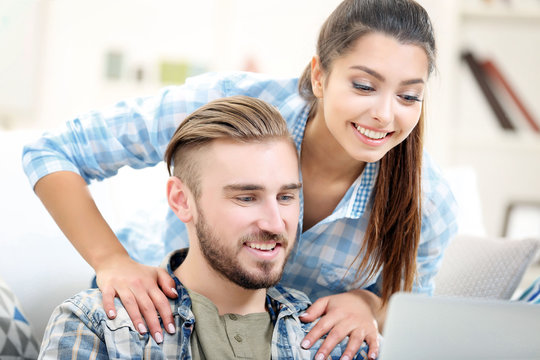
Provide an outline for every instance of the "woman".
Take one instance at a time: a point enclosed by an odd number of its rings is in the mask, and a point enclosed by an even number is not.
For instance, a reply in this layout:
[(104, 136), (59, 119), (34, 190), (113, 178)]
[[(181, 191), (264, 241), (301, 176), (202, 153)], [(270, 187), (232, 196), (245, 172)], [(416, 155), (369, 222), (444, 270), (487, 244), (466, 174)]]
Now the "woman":
[[(278, 79), (247, 73), (207, 74), (190, 79), (184, 85), (165, 89), (158, 96), (121, 103), (114, 109), (85, 115), (68, 123), (68, 129), (57, 135), (47, 135), (25, 149), (24, 160), (26, 171), (38, 195), (71, 242), (94, 269), (104, 298), (104, 308), (114, 317), (113, 296), (121, 298), (135, 325), (144, 327), (143, 316), (152, 334), (161, 331), (156, 309), (166, 329), (172, 318), (165, 296), (174, 297), (172, 280), (163, 271), (133, 261), (98, 211), (86, 188), (86, 182), (115, 175), (120, 167), (127, 165), (137, 168), (154, 165), (162, 160), (164, 150), (179, 122), (201, 105), (215, 98), (238, 95), (258, 97), (276, 106), (287, 121), (300, 153), (303, 188), (303, 203), (297, 244), (285, 270), (281, 284), (305, 291), (315, 302), (301, 320), (310, 321), (323, 317), (301, 343), (306, 348), (328, 333), (315, 358), (322, 358), (344, 337), (349, 336), (349, 344), (343, 358), (352, 358), (364, 340), (368, 344), (370, 359), (378, 355), (378, 325), (384, 320), (385, 306), (391, 294), (400, 290), (431, 293), (438, 264), (448, 240), (456, 232), (455, 203), (448, 186), (422, 149), (424, 92), (428, 77), (434, 67), (435, 45), (431, 23), (425, 10), (412, 0), (344, 0), (322, 26), (315, 55), (300, 79)], [(164, 241), (165, 252), (186, 244), (185, 228), (170, 215)], [(131, 238), (123, 242), (131, 252), (136, 245)]]

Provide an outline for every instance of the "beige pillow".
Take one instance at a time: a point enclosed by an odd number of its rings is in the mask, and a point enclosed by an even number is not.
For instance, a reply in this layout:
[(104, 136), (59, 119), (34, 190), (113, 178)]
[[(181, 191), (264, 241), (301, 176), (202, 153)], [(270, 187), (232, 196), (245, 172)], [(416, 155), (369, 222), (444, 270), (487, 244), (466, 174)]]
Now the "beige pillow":
[(443, 257), (441, 267), (435, 279), (435, 295), (473, 297), (500, 299), (510, 299), (520, 282), (524, 273), (540, 247), (540, 239), (527, 239), (517, 240), (501, 238), (492, 238), (458, 235), (450, 243)]

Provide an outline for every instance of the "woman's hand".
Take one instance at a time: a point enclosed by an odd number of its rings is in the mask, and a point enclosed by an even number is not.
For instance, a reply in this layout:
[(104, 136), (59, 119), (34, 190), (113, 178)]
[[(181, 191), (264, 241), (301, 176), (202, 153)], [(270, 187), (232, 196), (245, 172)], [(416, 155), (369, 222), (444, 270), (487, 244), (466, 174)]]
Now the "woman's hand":
[(349, 336), (349, 340), (346, 348), (342, 355), (341, 360), (353, 359), (365, 340), (369, 348), (368, 359), (374, 359), (378, 356), (379, 348), (378, 335), (379, 331), (377, 318), (385, 313), (385, 309), (381, 308), (381, 300), (374, 294), (366, 290), (354, 290), (345, 293), (324, 297), (317, 300), (307, 310), (305, 315), (301, 316), (302, 322), (311, 322), (322, 317), (301, 342), (302, 347), (308, 348), (324, 335), (328, 334), (315, 356), (315, 360), (325, 359), (331, 352), (345, 337)]
[(120, 298), (133, 323), (141, 334), (147, 333), (146, 322), (151, 335), (157, 343), (163, 342), (163, 335), (157, 313), (159, 313), (167, 332), (171, 334), (175, 333), (175, 326), (170, 306), (167, 297), (174, 298), (178, 296), (174, 281), (164, 269), (139, 264), (127, 256), (121, 256), (109, 261), (96, 272), (97, 283), (102, 293), (104, 308), (109, 318), (113, 319), (116, 315), (114, 301), (115, 295)]

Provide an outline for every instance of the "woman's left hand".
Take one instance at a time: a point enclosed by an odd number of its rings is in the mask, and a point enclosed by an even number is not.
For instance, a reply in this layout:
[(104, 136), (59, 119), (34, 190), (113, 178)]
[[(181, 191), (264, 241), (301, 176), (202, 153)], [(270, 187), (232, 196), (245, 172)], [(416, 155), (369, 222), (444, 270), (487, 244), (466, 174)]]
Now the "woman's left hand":
[(368, 359), (375, 359), (378, 355), (379, 351), (377, 314), (386, 312), (381, 306), (381, 300), (374, 294), (366, 290), (354, 290), (345, 293), (320, 298), (309, 307), (301, 318), (302, 322), (311, 322), (321, 317), (318, 322), (305, 337), (300, 345), (304, 348), (309, 348), (324, 335), (328, 334), (316, 354), (315, 360), (326, 359), (332, 351), (345, 337), (349, 336), (349, 340), (346, 348), (342, 355), (341, 360), (352, 360), (365, 340), (369, 348)]

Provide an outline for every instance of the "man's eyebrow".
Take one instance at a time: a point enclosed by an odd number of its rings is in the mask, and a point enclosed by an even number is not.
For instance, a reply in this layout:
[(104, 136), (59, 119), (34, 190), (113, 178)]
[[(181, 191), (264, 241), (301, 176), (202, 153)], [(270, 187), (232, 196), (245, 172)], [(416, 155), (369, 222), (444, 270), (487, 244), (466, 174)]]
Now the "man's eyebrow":
[(263, 190), (264, 188), (263, 186), (254, 184), (232, 184), (224, 186), (223, 190), (226, 191), (248, 191)]
[[(384, 82), (386, 80), (383, 75), (368, 67), (360, 65), (350, 66), (351, 69), (355, 69), (363, 71), (371, 75), (376, 78), (380, 81)], [(422, 78), (418, 78), (416, 79), (412, 79), (403, 81), (399, 84), (404, 85), (411, 85), (421, 83), (419, 84), (424, 84), (425, 82)]]
[[(264, 186), (255, 184), (230, 184), (225, 186), (224, 185), (223, 192), (240, 191), (258, 191), (263, 190), (266, 188)], [(291, 184), (286, 184), (280, 187), (280, 190), (294, 190), (299, 189), (303, 186), (302, 185), (301, 183), (289, 183)]]
[(298, 190), (302, 188), (302, 184), (300, 183), (290, 183), (292, 184), (283, 185), (281, 188), (281, 190)]

